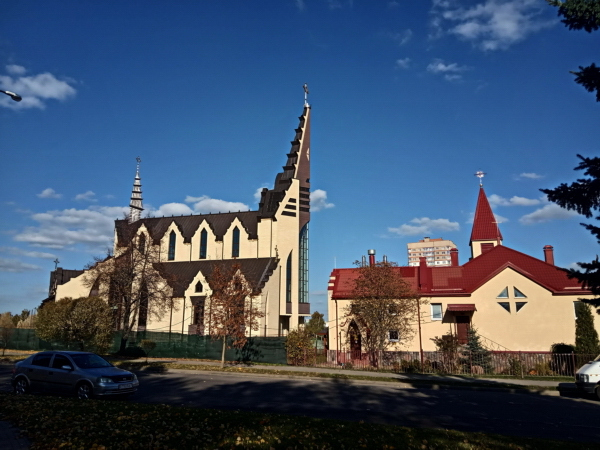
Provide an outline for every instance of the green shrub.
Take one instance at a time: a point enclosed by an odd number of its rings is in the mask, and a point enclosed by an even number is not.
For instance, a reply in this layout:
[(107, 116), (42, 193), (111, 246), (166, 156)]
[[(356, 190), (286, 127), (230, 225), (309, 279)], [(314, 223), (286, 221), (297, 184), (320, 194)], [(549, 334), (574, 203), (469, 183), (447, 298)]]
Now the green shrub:
[(523, 366), (521, 360), (518, 358), (511, 358), (509, 361), (509, 366), (508, 373), (513, 376), (523, 377)]

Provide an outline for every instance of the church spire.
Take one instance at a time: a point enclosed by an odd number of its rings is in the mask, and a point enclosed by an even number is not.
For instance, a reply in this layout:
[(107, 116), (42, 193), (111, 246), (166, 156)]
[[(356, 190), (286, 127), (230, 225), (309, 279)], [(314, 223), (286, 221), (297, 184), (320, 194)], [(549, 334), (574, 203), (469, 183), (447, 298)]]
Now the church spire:
[(131, 198), (130, 202), (129, 223), (133, 223), (140, 219), (143, 208), (142, 198), (141, 183), (141, 179), (139, 173), (141, 158), (137, 156), (136, 160), (137, 162), (136, 173), (133, 186)]
[(497, 245), (502, 245), (503, 238), (481, 182), (481, 171), (476, 174), (480, 179), (480, 183), (479, 194), (475, 211), (471, 236), (470, 241), (470, 245), (472, 249), (472, 257), (475, 257)]

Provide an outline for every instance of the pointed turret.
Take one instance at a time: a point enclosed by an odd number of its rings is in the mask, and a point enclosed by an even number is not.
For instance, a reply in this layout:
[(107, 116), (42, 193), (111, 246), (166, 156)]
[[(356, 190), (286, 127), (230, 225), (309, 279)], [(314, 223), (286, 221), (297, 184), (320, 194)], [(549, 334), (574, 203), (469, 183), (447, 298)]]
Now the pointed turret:
[(133, 223), (140, 219), (143, 209), (141, 185), (141, 179), (139, 173), (141, 159), (138, 156), (136, 159), (137, 162), (136, 173), (133, 186), (131, 198), (130, 202), (129, 223)]
[(473, 222), (470, 244), (473, 258), (490, 249), (497, 245), (502, 245), (503, 238), (492, 210), (482, 185), (480, 185), (479, 194)]

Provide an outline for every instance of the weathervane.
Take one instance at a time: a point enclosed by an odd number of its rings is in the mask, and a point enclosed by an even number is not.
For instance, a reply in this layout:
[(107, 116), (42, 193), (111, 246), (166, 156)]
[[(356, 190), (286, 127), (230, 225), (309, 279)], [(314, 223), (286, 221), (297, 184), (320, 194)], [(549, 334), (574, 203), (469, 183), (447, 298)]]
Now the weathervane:
[(477, 171), (474, 175), (480, 179), (480, 186), (482, 186), (482, 181), (483, 177), (487, 174), (482, 171)]
[(309, 92), (307, 83), (306, 82), (303, 86), (304, 92), (304, 102), (305, 106), (308, 106), (308, 96)]
[(141, 162), (141, 158), (139, 157), (140, 156), (136, 157), (137, 166), (137, 170), (139, 171), (139, 167)]

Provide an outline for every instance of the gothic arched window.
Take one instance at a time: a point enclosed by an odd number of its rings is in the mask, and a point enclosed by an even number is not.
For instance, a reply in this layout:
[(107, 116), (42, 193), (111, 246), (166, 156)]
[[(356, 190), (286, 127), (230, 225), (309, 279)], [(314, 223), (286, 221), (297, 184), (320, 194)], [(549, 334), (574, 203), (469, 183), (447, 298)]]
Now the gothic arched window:
[(234, 258), (239, 257), (240, 245), (240, 232), (238, 227), (235, 227), (233, 230), (232, 252), (232, 257)]
[(173, 261), (175, 258), (176, 235), (176, 234), (172, 230), (169, 236), (168, 259), (169, 261)]
[(206, 259), (207, 257), (207, 232), (204, 228), (201, 232), (200, 239), (200, 256), (199, 254), (200, 259)]

